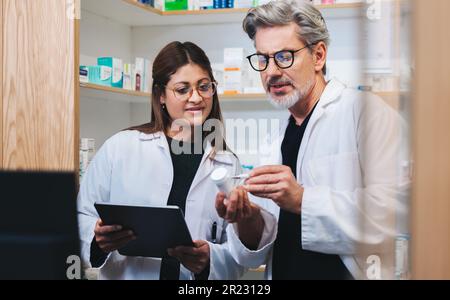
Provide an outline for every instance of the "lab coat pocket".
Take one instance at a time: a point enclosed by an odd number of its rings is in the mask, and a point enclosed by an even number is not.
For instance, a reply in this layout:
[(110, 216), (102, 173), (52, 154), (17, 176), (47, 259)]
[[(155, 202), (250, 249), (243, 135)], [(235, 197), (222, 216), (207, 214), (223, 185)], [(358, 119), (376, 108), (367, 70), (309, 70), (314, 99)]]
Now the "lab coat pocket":
[(315, 186), (327, 186), (335, 190), (346, 191), (353, 190), (362, 186), (361, 170), (358, 153), (356, 152), (350, 152), (346, 153), (341, 153), (333, 155), (317, 158), (310, 160), (307, 166), (308, 171)]
[(217, 244), (221, 244), (222, 242), (223, 221), (224, 220), (218, 219), (212, 219), (205, 223), (207, 223), (205, 236), (207, 241)]

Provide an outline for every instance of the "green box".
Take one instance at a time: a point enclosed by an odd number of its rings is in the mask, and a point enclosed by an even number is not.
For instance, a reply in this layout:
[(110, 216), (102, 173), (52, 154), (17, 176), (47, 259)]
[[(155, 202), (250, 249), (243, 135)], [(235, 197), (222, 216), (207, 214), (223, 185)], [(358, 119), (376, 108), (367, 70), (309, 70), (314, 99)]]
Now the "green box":
[(188, 0), (165, 0), (165, 11), (170, 11), (183, 10), (187, 10), (188, 8)]
[(118, 88), (123, 88), (123, 63), (121, 59), (119, 59), (112, 57), (101, 57), (97, 59), (97, 63), (99, 66), (103, 66), (111, 68), (111, 73), (109, 78), (102, 78), (108, 74), (101, 73), (101, 75), (103, 74), (101, 81), (109, 81), (103, 84)]

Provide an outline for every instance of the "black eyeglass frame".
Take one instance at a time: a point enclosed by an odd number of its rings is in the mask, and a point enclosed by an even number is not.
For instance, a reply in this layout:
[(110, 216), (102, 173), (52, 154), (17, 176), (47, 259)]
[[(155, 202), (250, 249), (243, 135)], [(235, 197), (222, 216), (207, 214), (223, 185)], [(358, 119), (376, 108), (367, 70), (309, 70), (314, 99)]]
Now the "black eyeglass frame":
[[(270, 58), (273, 58), (275, 63), (278, 67), (282, 69), (286, 69), (290, 68), (294, 64), (295, 58), (295, 53), (310, 47), (314, 45), (315, 44), (307, 44), (307, 45), (297, 50), (281, 50), (276, 52), (273, 56), (268, 56), (270, 55), (256, 53), (248, 56), (246, 57), (248, 60), (250, 65), (255, 71), (260, 72), (266, 71), (269, 65)], [(292, 58), (292, 63), (288, 66), (281, 66), (275, 57), (280, 53), (284, 53), (282, 52), (287, 52), (291, 54)], [(261, 56), (265, 57), (266, 61), (266, 65), (264, 69), (255, 68), (252, 63), (251, 60), (253, 56)]]

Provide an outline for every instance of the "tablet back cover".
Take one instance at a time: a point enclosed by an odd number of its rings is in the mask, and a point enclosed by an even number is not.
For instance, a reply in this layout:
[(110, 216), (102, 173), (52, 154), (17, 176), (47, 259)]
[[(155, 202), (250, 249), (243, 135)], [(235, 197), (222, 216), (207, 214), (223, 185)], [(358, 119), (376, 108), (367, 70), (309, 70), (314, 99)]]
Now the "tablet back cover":
[(138, 238), (130, 242), (125, 246), (118, 250), (120, 254), (126, 256), (133, 256), (162, 258), (167, 256), (167, 249), (179, 246), (193, 246), (192, 239), (187, 226), (181, 209), (175, 206), (159, 207), (147, 207), (127, 206), (108, 204), (96, 204), (95, 206), (104, 224), (111, 225), (122, 225), (124, 229), (131, 229)]

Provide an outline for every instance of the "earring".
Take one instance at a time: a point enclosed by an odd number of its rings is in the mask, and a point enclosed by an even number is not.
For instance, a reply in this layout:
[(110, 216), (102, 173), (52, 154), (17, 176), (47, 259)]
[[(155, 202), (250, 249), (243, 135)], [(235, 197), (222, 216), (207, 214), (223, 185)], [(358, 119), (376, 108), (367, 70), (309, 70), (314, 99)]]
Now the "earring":
[(161, 109), (166, 110), (166, 106), (163, 102), (162, 107), (163, 108)]

